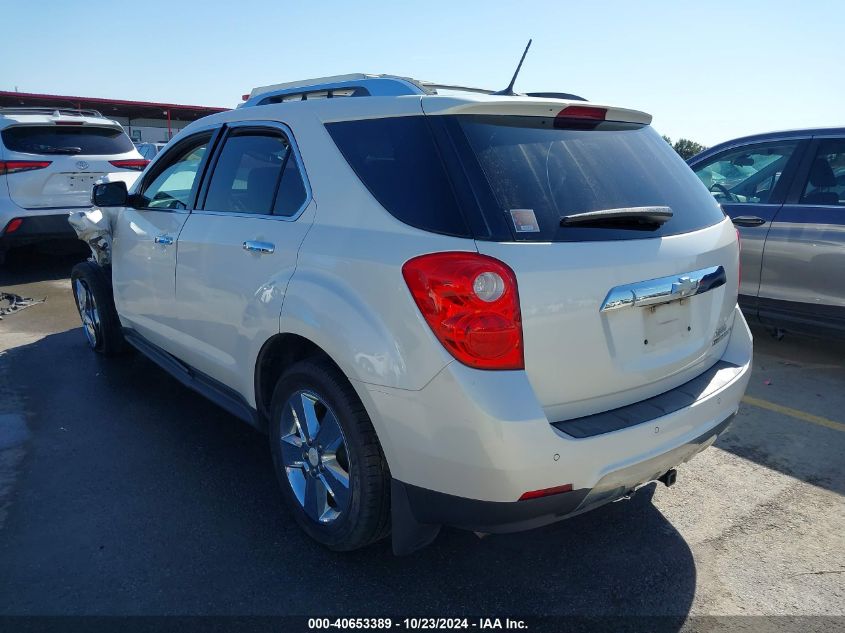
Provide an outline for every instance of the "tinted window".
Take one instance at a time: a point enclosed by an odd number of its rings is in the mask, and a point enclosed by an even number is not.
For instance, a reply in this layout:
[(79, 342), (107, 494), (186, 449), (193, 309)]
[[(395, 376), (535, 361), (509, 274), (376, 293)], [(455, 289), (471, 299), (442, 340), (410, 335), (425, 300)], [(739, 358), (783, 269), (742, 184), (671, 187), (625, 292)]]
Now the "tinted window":
[(146, 200), (144, 205), (148, 208), (169, 209), (186, 209), (189, 205), (199, 166), (206, 151), (211, 138), (211, 133), (199, 136), (187, 144), (181, 144), (173, 148), (167, 155), (163, 156), (163, 162), (161, 167), (151, 175), (152, 180), (145, 183), (142, 194)]
[(453, 190), (425, 117), (419, 116), (341, 122), (328, 124), (327, 129), (349, 164), (363, 183), (383, 207), (398, 219), (412, 226), (433, 232), (470, 237), (468, 228), (459, 210)]
[(810, 169), (800, 202), (801, 204), (824, 205), (845, 205), (845, 140), (838, 139), (836, 140), (825, 140), (820, 142)]
[(287, 216), (291, 216), (298, 212), (305, 201), (307, 195), (303, 178), (296, 160), (293, 154), (290, 154), (286, 162), (282, 178), (276, 198), (273, 213), (276, 215)]
[(270, 215), (275, 209), (281, 215), (293, 215), (301, 206), (305, 199), (305, 188), (288, 141), (280, 132), (235, 131), (227, 139), (214, 168), (203, 208), (207, 210)]
[[(725, 216), (718, 205), (684, 162), (664, 140), (649, 126), (605, 122), (576, 128), (557, 127), (554, 119), (539, 117), (503, 116), (462, 116), (457, 118), (480, 168), (483, 185), (493, 191), (492, 202), (485, 205), (484, 214), (506, 216), (515, 239), (522, 241), (574, 241), (648, 238), (689, 232), (720, 222)], [(633, 223), (629, 220), (602, 225), (560, 226), (564, 216), (592, 211), (654, 206), (671, 208), (674, 216), (662, 225)]]
[(123, 130), (110, 127), (78, 126), (52, 126), (15, 126), (5, 129), (2, 133), (3, 144), (11, 151), (36, 154), (101, 155), (109, 155), (120, 154), (132, 151), (135, 147)]
[(694, 172), (719, 202), (730, 203), (768, 203), (772, 193), (797, 145), (797, 141), (788, 141), (749, 146), (729, 151), (695, 165)]

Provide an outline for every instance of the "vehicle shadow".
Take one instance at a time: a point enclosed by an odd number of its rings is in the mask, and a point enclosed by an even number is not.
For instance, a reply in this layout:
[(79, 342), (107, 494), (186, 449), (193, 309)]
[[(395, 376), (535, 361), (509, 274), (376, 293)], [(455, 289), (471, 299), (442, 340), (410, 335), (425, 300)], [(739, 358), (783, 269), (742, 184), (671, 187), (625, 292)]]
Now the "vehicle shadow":
[(31, 437), (4, 528), (0, 532), (0, 611), (18, 614), (170, 614), (404, 616), (668, 616), (647, 626), (652, 630), (679, 630), (691, 607), (696, 587), (696, 567), (688, 544), (651, 502), (652, 485), (630, 499), (533, 532), (483, 537), (447, 528), (430, 547), (407, 557), (393, 557), (388, 540), (352, 553), (332, 553), (306, 538), (287, 511), (275, 481), (266, 437), (189, 391), (137, 353), (107, 360), (88, 351), (77, 328), (13, 349), (2, 359), (25, 399)]
[(87, 245), (78, 240), (69, 239), (52, 241), (37, 245), (12, 249), (7, 253), (5, 262), (0, 267), (0, 289), (6, 286), (27, 284), (42, 281), (67, 279), (74, 264), (84, 260), (90, 255), (90, 250)]

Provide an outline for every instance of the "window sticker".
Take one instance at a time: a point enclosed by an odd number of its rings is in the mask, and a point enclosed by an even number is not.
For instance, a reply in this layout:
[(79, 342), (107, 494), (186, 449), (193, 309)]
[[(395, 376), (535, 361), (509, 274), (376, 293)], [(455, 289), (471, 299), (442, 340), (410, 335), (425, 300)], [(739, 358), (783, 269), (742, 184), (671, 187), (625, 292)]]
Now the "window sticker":
[(538, 222), (535, 213), (533, 209), (511, 209), (510, 213), (516, 232), (539, 232), (540, 230)]

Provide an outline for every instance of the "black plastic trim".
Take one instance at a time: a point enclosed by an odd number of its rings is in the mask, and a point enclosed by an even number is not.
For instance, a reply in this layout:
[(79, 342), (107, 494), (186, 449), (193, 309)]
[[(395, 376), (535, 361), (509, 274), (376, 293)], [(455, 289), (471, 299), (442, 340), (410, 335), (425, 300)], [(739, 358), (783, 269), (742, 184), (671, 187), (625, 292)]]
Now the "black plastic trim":
[(673, 389), (648, 399), (609, 411), (552, 423), (557, 429), (575, 438), (585, 438), (634, 426), (691, 406), (696, 401), (709, 395), (722, 388), (737, 378), (742, 371), (742, 367), (725, 361), (720, 361), (695, 378)]
[(816, 337), (828, 337), (845, 338), (845, 308), (829, 304), (813, 304), (778, 300), (762, 297), (758, 297), (758, 309), (759, 321), (765, 325)]
[[(9, 246), (20, 245), (50, 239), (76, 239), (76, 235), (68, 220), (68, 213), (58, 215), (18, 216), (22, 221), (18, 229), (8, 234), (0, 233), (0, 243)], [(4, 231), (6, 227), (0, 226), (0, 231)]]
[(130, 328), (122, 328), (125, 340), (152, 361), (187, 387), (199, 393), (231, 414), (248, 423), (263, 432), (267, 430), (265, 425), (255, 409), (250, 406), (238, 393), (211, 377), (191, 367), (146, 339), (136, 331)]
[(580, 489), (540, 498), (509, 502), (484, 501), (456, 496), (408, 484), (394, 479), (393, 490), (398, 486), (404, 491), (412, 517), (417, 523), (425, 525), (447, 525), (468, 530), (493, 533), (503, 533), (525, 530), (555, 522), (576, 510), (589, 493), (589, 489)]

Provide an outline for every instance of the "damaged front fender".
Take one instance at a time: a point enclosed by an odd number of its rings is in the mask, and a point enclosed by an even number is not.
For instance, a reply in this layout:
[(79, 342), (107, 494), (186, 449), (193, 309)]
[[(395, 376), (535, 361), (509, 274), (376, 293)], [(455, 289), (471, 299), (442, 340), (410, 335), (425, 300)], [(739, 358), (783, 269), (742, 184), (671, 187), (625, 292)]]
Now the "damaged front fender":
[(95, 207), (88, 210), (71, 212), (68, 219), (70, 224), (77, 234), (78, 238), (86, 243), (91, 249), (94, 260), (101, 266), (110, 265), (111, 257), (112, 230), (111, 216), (107, 210)]

